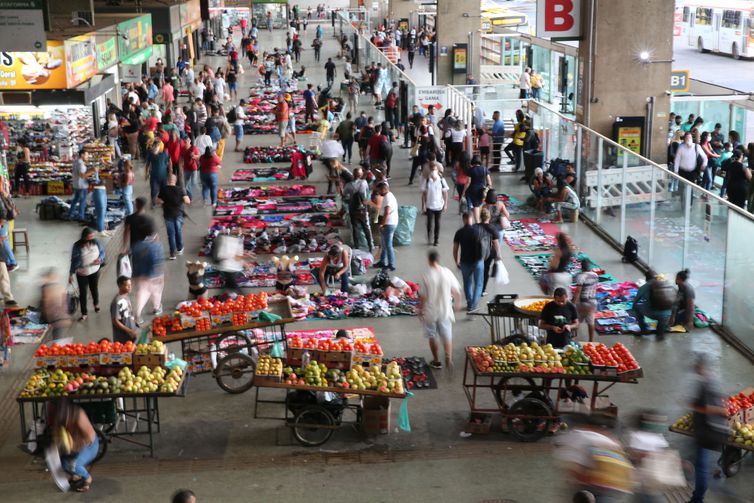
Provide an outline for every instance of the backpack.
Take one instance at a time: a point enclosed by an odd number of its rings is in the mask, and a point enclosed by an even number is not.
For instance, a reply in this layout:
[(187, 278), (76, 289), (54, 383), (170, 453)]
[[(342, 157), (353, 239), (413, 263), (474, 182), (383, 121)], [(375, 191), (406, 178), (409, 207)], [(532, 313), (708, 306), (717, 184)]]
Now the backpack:
[(540, 139), (537, 133), (533, 131), (532, 131), (528, 140), (528, 150), (539, 150), (540, 146)]
[(623, 255), (621, 260), (625, 263), (631, 263), (635, 262), (638, 258), (638, 242), (632, 236), (628, 236), (625, 242), (624, 246)]
[(383, 135), (380, 142), (379, 152), (379, 156), (381, 160), (386, 160), (390, 158), (392, 153), (392, 148), (387, 136)]
[(387, 269), (381, 269), (377, 274), (371, 281), (372, 288), (377, 289), (383, 289), (387, 288), (390, 284), (390, 277), (389, 273)]
[(670, 281), (655, 279), (650, 287), (650, 300), (653, 309), (662, 310), (671, 309), (676, 301), (677, 293), (675, 286)]
[(228, 122), (232, 124), (234, 124), (237, 119), (237, 116), (235, 107), (232, 107), (226, 116)]

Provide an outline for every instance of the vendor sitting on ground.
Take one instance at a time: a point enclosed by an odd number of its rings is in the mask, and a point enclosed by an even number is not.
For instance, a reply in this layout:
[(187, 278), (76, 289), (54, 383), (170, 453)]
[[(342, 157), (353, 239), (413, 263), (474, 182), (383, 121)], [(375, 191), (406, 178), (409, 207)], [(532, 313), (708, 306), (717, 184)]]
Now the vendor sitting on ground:
[(661, 339), (668, 327), (668, 322), (672, 313), (670, 306), (672, 306), (672, 301), (673, 289), (669, 282), (664, 281), (664, 277), (649, 269), (645, 275), (646, 282), (638, 290), (631, 310), (638, 323), (640, 331), (637, 335), (643, 335), (648, 333), (647, 326), (645, 320), (647, 318), (657, 321), (656, 332), (657, 337)]
[(689, 332), (693, 329), (694, 325), (693, 321), (695, 314), (695, 291), (688, 281), (690, 274), (689, 269), (685, 269), (677, 273), (675, 282), (678, 287), (678, 295), (671, 315), (669, 324), (670, 326), (681, 325)]
[(552, 223), (563, 223), (562, 209), (570, 210), (573, 214), (573, 221), (574, 223), (578, 221), (578, 212), (580, 208), (580, 202), (577, 193), (562, 179), (558, 179), (557, 184), (557, 193), (552, 197), (546, 197), (541, 200), (544, 203), (552, 202), (558, 217)]
[(323, 293), (327, 291), (327, 286), (330, 281), (340, 281), (340, 291), (347, 293), (350, 291), (350, 282), (352, 250), (348, 245), (342, 243), (338, 243), (331, 246), (324, 258), (318, 270), (313, 269)]
[(574, 304), (569, 301), (567, 293), (564, 288), (556, 288), (553, 295), (553, 300), (546, 304), (540, 315), (539, 328), (547, 331), (547, 342), (557, 349), (565, 347), (578, 332), (579, 323), (577, 310)]

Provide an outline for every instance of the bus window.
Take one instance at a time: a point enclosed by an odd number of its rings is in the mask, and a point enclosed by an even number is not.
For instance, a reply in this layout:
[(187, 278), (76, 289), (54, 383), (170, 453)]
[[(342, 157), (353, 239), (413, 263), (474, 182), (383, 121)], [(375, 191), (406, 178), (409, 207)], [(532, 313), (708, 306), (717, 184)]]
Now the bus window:
[(688, 24), (690, 15), (690, 11), (689, 7), (684, 7), (683, 10), (683, 22)]
[(722, 27), (725, 28), (739, 29), (741, 22), (741, 11), (725, 10), (722, 17)]
[(696, 9), (695, 22), (696, 25), (712, 25), (712, 8), (700, 8), (702, 7)]

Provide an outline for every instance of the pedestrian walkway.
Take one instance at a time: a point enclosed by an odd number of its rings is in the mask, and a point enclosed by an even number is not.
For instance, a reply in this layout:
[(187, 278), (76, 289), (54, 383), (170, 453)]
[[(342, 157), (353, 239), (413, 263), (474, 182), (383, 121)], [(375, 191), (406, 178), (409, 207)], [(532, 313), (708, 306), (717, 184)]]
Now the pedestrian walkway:
[[(460, 438), (469, 411), (461, 385), (462, 371), (438, 370), (438, 389), (418, 392), (409, 402), (412, 433), (393, 431), (368, 443), (349, 430), (338, 430), (325, 451), (302, 450), (278, 421), (253, 420), (250, 394), (231, 395), (221, 392), (209, 375), (198, 376), (190, 381), (187, 398), (161, 402), (162, 431), (157, 437), (157, 458), (142, 458), (142, 452), (121, 443), (111, 445), (106, 457), (93, 468), (94, 483), (86, 501), (131, 502), (162, 502), (178, 487), (191, 487), (201, 501), (242, 502), (284, 499), (315, 501), (477, 501), (550, 502), (565, 501), (565, 479), (553, 459), (550, 439), (525, 445), (500, 432), (498, 422), (489, 437)], [(671, 335), (661, 342), (624, 336), (599, 336), (604, 343), (623, 342), (645, 368), (646, 377), (638, 386), (611, 389), (610, 399), (621, 407), (622, 419), (639, 407), (656, 407), (674, 418), (686, 412), (687, 393), (684, 384), (692, 374), (687, 367), (692, 351), (706, 351), (722, 362), (721, 379), (736, 389), (751, 385), (751, 367), (743, 357), (707, 329), (687, 335)], [(3, 503), (70, 501), (71, 495), (60, 495), (40, 462), (18, 450), (19, 429), (15, 397), (30, 368), (33, 346), (14, 347), (12, 366), (0, 371), (0, 491)], [(34, 199), (18, 201), (23, 212), (17, 224), (30, 230), (31, 256), (12, 277), (14, 293), (21, 304), (37, 303), (39, 270), (51, 266), (67, 270), (71, 245), (81, 231), (74, 223), (40, 222), (34, 213)], [(379, 319), (299, 322), (296, 329), (366, 325), (373, 327), (390, 356), (430, 356), (418, 319), (405, 317)], [(188, 211), (194, 223), (184, 226), (185, 255), (167, 264), (164, 304), (167, 308), (186, 298), (185, 261), (196, 259), (212, 210), (195, 203)], [(561, 225), (581, 248), (619, 280), (636, 280), (641, 276), (582, 223)], [(418, 217), (412, 245), (396, 248), (397, 276), (416, 281), (426, 262), (424, 216)], [(455, 369), (463, 369), (463, 346), (489, 344), (489, 329), (481, 318), (459, 314), (455, 329)], [(400, 205), (421, 205), (417, 186), (408, 186), (410, 163), (407, 150), (394, 150), (391, 188)], [(537, 283), (514, 261), (512, 250), (503, 246), (503, 257), (511, 277), (510, 284), (500, 288), (491, 284), (487, 302), (498, 293), (539, 294)], [(311, 28), (305, 36), (302, 60), (310, 83), (323, 83), (325, 58), (336, 53), (338, 44), (327, 29), (322, 63), (315, 66), (309, 45), (314, 32)], [(105, 311), (75, 325), (71, 332), (77, 343), (111, 336), (109, 316)], [(452, 236), (460, 224), (454, 201), (443, 218), (439, 249), (442, 265), (451, 266)], [(120, 240), (119, 232), (108, 242), (108, 264), (101, 278), (101, 295), (105, 306), (116, 293), (114, 261)], [(493, 174), (495, 189), (525, 200), (528, 190), (513, 174)], [(222, 168), (226, 184), (235, 169), (243, 166), (241, 155), (227, 148)], [(310, 182), (323, 194), (326, 187), (325, 168), (317, 160)], [(246, 135), (243, 146), (278, 144), (276, 135)], [(727, 482), (743, 494), (752, 494), (753, 478), (742, 475)], [(270, 38), (263, 33), (262, 50), (282, 46), (285, 32), (276, 30)], [(370, 96), (362, 96), (358, 106), (382, 121), (382, 112), (372, 109)], [(247, 89), (257, 80), (257, 72), (247, 71), (241, 78), (239, 89)], [(141, 165), (137, 171), (136, 196), (148, 193)], [(691, 454), (688, 442), (677, 437), (669, 437), (687, 458)], [(166, 238), (160, 211), (155, 209), (162, 240)], [(205, 62), (214, 67), (224, 63), (219, 57), (208, 57)], [(710, 502), (723, 502), (712, 495)]]

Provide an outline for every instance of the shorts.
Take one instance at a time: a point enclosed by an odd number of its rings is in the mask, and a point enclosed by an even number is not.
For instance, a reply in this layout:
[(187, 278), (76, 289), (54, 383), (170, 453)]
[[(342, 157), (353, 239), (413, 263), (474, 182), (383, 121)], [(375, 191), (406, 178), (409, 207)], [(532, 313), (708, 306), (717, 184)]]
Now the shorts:
[(242, 140), (244, 136), (244, 132), (243, 125), (237, 124), (236, 124), (232, 127), (234, 127), (234, 134), (236, 139), (240, 141), (241, 140)]
[(579, 210), (580, 206), (581, 205), (577, 202), (564, 201), (566, 202), (557, 202), (553, 203), (555, 209), (558, 210), (566, 209), (572, 211)]
[(445, 343), (450, 343), (452, 340), (452, 322), (448, 319), (443, 320), (439, 320), (432, 322), (425, 322), (424, 324), (425, 336), (430, 339), (439, 337)]
[(482, 155), (488, 155), (490, 151), (490, 147), (488, 146), (481, 146), (483, 147), (479, 147), (481, 156)]
[(228, 83), (229, 90), (232, 92), (237, 90), (237, 83), (235, 82), (231, 83)]
[(587, 323), (589, 325), (593, 325), (595, 322), (595, 314), (597, 307), (597, 302), (593, 300), (592, 301), (582, 302), (577, 303), (576, 307), (579, 321)]
[(283, 121), (278, 122), (279, 136), (283, 139), (286, 135), (288, 122), (287, 120)]

